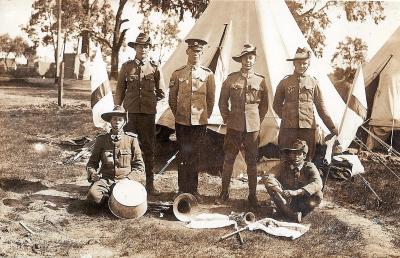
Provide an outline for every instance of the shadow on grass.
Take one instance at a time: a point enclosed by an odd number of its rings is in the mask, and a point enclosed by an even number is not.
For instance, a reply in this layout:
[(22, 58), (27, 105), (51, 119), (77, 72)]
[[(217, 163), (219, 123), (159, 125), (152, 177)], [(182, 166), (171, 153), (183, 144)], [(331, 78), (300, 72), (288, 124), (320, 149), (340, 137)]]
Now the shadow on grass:
[(29, 181), (24, 179), (8, 178), (4, 178), (0, 179), (0, 188), (1, 188), (6, 191), (9, 191), (17, 193), (29, 193), (36, 192), (42, 190), (48, 189), (48, 187), (38, 181)]

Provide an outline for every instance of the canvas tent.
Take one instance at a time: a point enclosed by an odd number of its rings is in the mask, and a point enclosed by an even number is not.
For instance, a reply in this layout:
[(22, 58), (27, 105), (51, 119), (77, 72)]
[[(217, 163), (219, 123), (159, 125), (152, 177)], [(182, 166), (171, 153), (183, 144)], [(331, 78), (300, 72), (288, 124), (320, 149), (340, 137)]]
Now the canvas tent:
[[(400, 57), (400, 26), (389, 38), (368, 63), (364, 67), (364, 74), (368, 107), (369, 124), (371, 128), (371, 131), (381, 138), (386, 139), (389, 135), (393, 135), (391, 131), (400, 130)], [(370, 137), (368, 143), (369, 147), (374, 147), (374, 143)]]
[[(189, 33), (185, 38), (201, 38), (209, 42), (204, 51), (202, 65), (208, 67), (212, 61), (222, 38), (221, 50), (215, 73), (216, 81), (216, 102), (210, 122), (210, 128), (224, 134), (224, 129), (217, 105), (222, 81), (231, 73), (240, 69), (240, 64), (230, 58), (239, 53), (245, 43), (251, 43), (257, 47), (257, 61), (255, 70), (264, 76), (269, 87), (269, 110), (263, 122), (261, 132), (261, 146), (265, 145), (270, 142), (276, 143), (280, 120), (272, 109), (273, 95), (280, 80), (293, 71), (293, 65), (285, 59), (293, 57), (298, 47), (309, 47), (305, 39), (287, 6), (283, 0), (211, 0), (210, 4)], [(345, 108), (344, 103), (329, 79), (323, 63), (312, 54), (311, 65), (309, 69), (309, 74), (317, 78), (320, 83), (328, 111), (338, 127)], [(186, 64), (187, 60), (186, 52), (187, 44), (182, 42), (162, 68), (165, 86), (167, 85), (170, 77), (174, 70)], [(158, 120), (158, 124), (174, 129), (174, 119), (171, 113), (167, 108)], [(318, 116), (317, 121), (325, 133), (329, 132)], [(224, 37), (222, 35), (226, 26)]]

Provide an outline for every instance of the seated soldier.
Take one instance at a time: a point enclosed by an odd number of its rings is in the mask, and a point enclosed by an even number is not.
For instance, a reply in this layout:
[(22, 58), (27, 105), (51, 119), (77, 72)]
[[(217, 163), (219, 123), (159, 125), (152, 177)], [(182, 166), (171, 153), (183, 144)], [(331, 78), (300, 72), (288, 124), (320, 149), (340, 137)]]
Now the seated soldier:
[(279, 164), (271, 169), (271, 173), (264, 180), (267, 191), (276, 205), (279, 212), (288, 219), (297, 222), (301, 222), (301, 218), (310, 212), (321, 203), (323, 196), (322, 191), (322, 180), (316, 166), (311, 162), (305, 161), (308, 151), (308, 147), (305, 141), (297, 139), (292, 145), (292, 147), (283, 149), (284, 152), (287, 152), (288, 159), (283, 161)]
[[(92, 201), (100, 205), (106, 203), (113, 185), (119, 180), (125, 178), (132, 179), (133, 171), (144, 172), (144, 163), (136, 134), (123, 131), (123, 127), (127, 123), (128, 117), (123, 107), (119, 106), (115, 106), (114, 111), (102, 114), (102, 119), (111, 124), (111, 129), (109, 133), (103, 134), (97, 137), (92, 153), (86, 168), (88, 177), (88, 181), (92, 183), (87, 196), (88, 200)], [(100, 161), (101, 165), (99, 170)]]

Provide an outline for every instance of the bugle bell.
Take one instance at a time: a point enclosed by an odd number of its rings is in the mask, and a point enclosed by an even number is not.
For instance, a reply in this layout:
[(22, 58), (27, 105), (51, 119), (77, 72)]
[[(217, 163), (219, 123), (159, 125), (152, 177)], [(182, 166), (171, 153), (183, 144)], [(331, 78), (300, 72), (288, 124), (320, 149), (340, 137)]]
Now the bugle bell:
[(198, 202), (197, 200), (192, 194), (188, 193), (184, 193), (179, 195), (175, 198), (175, 199), (173, 203), (173, 212), (176, 218), (181, 221), (186, 222), (188, 222), (192, 220), (195, 215), (197, 215), (198, 211), (199, 211), (198, 206)]

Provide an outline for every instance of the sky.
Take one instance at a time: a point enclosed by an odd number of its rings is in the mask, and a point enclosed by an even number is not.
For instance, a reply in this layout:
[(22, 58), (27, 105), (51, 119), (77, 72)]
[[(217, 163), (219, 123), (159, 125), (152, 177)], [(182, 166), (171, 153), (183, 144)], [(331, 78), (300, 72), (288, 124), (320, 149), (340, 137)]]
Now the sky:
[[(347, 23), (345, 19), (339, 20), (334, 17), (338, 14), (333, 9), (330, 14), (334, 22), (326, 31), (327, 40), (323, 59), (329, 62), (339, 41), (343, 40), (347, 36), (360, 37), (366, 41), (368, 45), (367, 59), (370, 59), (380, 47), (400, 25), (400, 0), (396, 1), (384, 1), (386, 19), (377, 25), (370, 21), (362, 23)], [(34, 0), (0, 0), (0, 17), (2, 22), (0, 24), (0, 35), (7, 33), (13, 37), (23, 35), (21, 29), (21, 25), (26, 24), (29, 20), (31, 12), (31, 6)], [(133, 41), (138, 32), (137, 26), (140, 22), (137, 16), (129, 22), (124, 25), (130, 28), (127, 34), (128, 41)], [(187, 16), (184, 21), (180, 26), (181, 31), (180, 38), (184, 38), (194, 24), (194, 20)], [(135, 8), (129, 0), (123, 13), (126, 17), (135, 12)], [(124, 56), (121, 61), (134, 54), (133, 50), (127, 47), (122, 50)], [(37, 52), (42, 55), (47, 54), (46, 50), (42, 50)]]

